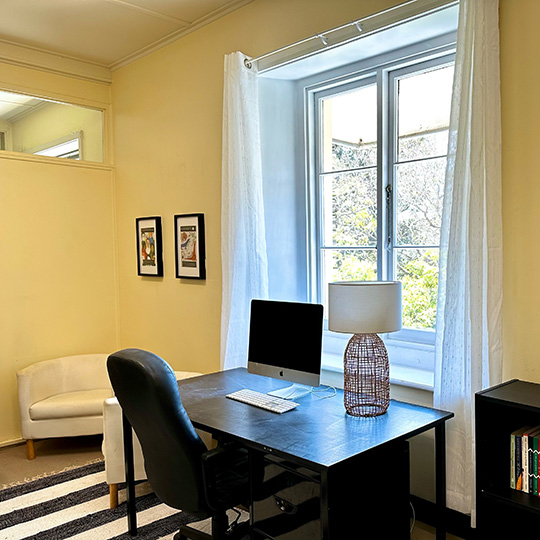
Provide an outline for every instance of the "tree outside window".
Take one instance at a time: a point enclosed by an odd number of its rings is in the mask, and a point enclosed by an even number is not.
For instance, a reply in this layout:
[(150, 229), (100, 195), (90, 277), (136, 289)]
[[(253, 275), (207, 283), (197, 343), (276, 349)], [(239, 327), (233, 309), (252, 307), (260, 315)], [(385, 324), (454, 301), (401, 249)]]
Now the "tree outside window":
[[(388, 98), (385, 102), (377, 95), (379, 83), (361, 84), (356, 88), (324, 95), (318, 101), (320, 131), (318, 168), (319, 218), (319, 247), (320, 297), (324, 301), (327, 284), (333, 281), (395, 279), (403, 282), (403, 326), (411, 329), (426, 330), (434, 329), (436, 317), (439, 247), (453, 72), (453, 64), (446, 58), (437, 63), (421, 64), (385, 74), (388, 78)], [(378, 127), (385, 118), (385, 146), (381, 149), (377, 139)]]

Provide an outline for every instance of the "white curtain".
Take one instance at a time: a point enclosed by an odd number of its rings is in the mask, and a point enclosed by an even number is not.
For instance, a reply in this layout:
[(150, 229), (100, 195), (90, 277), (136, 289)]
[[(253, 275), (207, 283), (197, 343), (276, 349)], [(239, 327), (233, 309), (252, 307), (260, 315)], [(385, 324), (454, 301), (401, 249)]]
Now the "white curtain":
[(500, 382), (502, 375), (502, 252), (500, 100), (498, 0), (461, 0), (460, 7), (455, 72), (450, 127), (449, 153), (443, 206), (437, 327), (434, 406), (453, 411), (456, 417), (447, 424), (447, 503), (452, 508), (470, 515), (475, 526), (474, 495), (474, 395), (477, 391)]
[(225, 56), (223, 120), (222, 169), (222, 211), (221, 224), (222, 288), (221, 337), (221, 368), (228, 369), (246, 365), (249, 328), (249, 313), (251, 298), (268, 298), (268, 275), (264, 217), (262, 173), (259, 126), (258, 78), (255, 66), (249, 69), (244, 66), (245, 55), (236, 52)]

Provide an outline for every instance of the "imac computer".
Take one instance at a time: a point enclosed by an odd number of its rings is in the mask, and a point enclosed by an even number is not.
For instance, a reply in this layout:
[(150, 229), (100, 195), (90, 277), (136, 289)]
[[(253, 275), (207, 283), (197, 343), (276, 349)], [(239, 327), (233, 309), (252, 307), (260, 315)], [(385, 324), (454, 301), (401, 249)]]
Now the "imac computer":
[(269, 393), (270, 395), (288, 399), (296, 399), (309, 393), (312, 386), (320, 386), (323, 322), (323, 305), (317, 304), (253, 299), (251, 305), (248, 357), (248, 372), (271, 377), (297, 384)]

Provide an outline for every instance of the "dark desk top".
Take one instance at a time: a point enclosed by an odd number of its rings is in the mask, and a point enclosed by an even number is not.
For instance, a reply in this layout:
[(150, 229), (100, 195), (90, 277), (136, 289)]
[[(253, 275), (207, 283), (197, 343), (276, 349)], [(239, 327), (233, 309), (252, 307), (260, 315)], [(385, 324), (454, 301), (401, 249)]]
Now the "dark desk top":
[(365, 451), (375, 448), (389, 442), (408, 438), (428, 430), (452, 417), (452, 413), (392, 400), (386, 414), (373, 418), (354, 417), (347, 414), (343, 404), (343, 391), (339, 390), (335, 397), (324, 399), (311, 394), (296, 401), (301, 405), (293, 410), (280, 415), (226, 398), (227, 394), (243, 388), (264, 392), (288, 386), (286, 382), (248, 373), (244, 367), (179, 381), (180, 394), (184, 405), (195, 427), (217, 434), (229, 435), (249, 446), (274, 452), (283, 457), (291, 456), (322, 470)]

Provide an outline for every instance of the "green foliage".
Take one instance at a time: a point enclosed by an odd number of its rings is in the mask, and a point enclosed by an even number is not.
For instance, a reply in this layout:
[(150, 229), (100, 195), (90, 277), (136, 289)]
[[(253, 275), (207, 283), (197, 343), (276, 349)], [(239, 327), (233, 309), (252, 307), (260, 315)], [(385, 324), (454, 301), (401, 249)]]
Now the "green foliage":
[(337, 250), (332, 252), (332, 281), (369, 281), (377, 279), (376, 255), (375, 250), (365, 251)]
[[(327, 247), (336, 247), (326, 255), (331, 257), (331, 281), (377, 280), (376, 250), (355, 250), (346, 248), (376, 246), (377, 238), (377, 184), (375, 167), (376, 155), (376, 142), (356, 147), (333, 142), (332, 147), (332, 169), (344, 171), (351, 168), (370, 167), (361, 171), (347, 172), (326, 177), (324, 187), (325, 205), (331, 204), (331, 212), (324, 218), (331, 221), (325, 229), (331, 228), (331, 237), (325, 241)], [(443, 194), (445, 158), (441, 158), (397, 166), (397, 243), (403, 245), (438, 245)], [(437, 298), (439, 249), (423, 247), (397, 249), (397, 279), (403, 283), (403, 327), (431, 330), (435, 326)], [(400, 153), (404, 159), (439, 154), (440, 140), (429, 135), (400, 138)]]
[(424, 250), (406, 250), (406, 254), (398, 255), (398, 268), (397, 277), (402, 283), (403, 326), (410, 328), (429, 329), (435, 327), (438, 283), (438, 268), (439, 254), (438, 249)]

